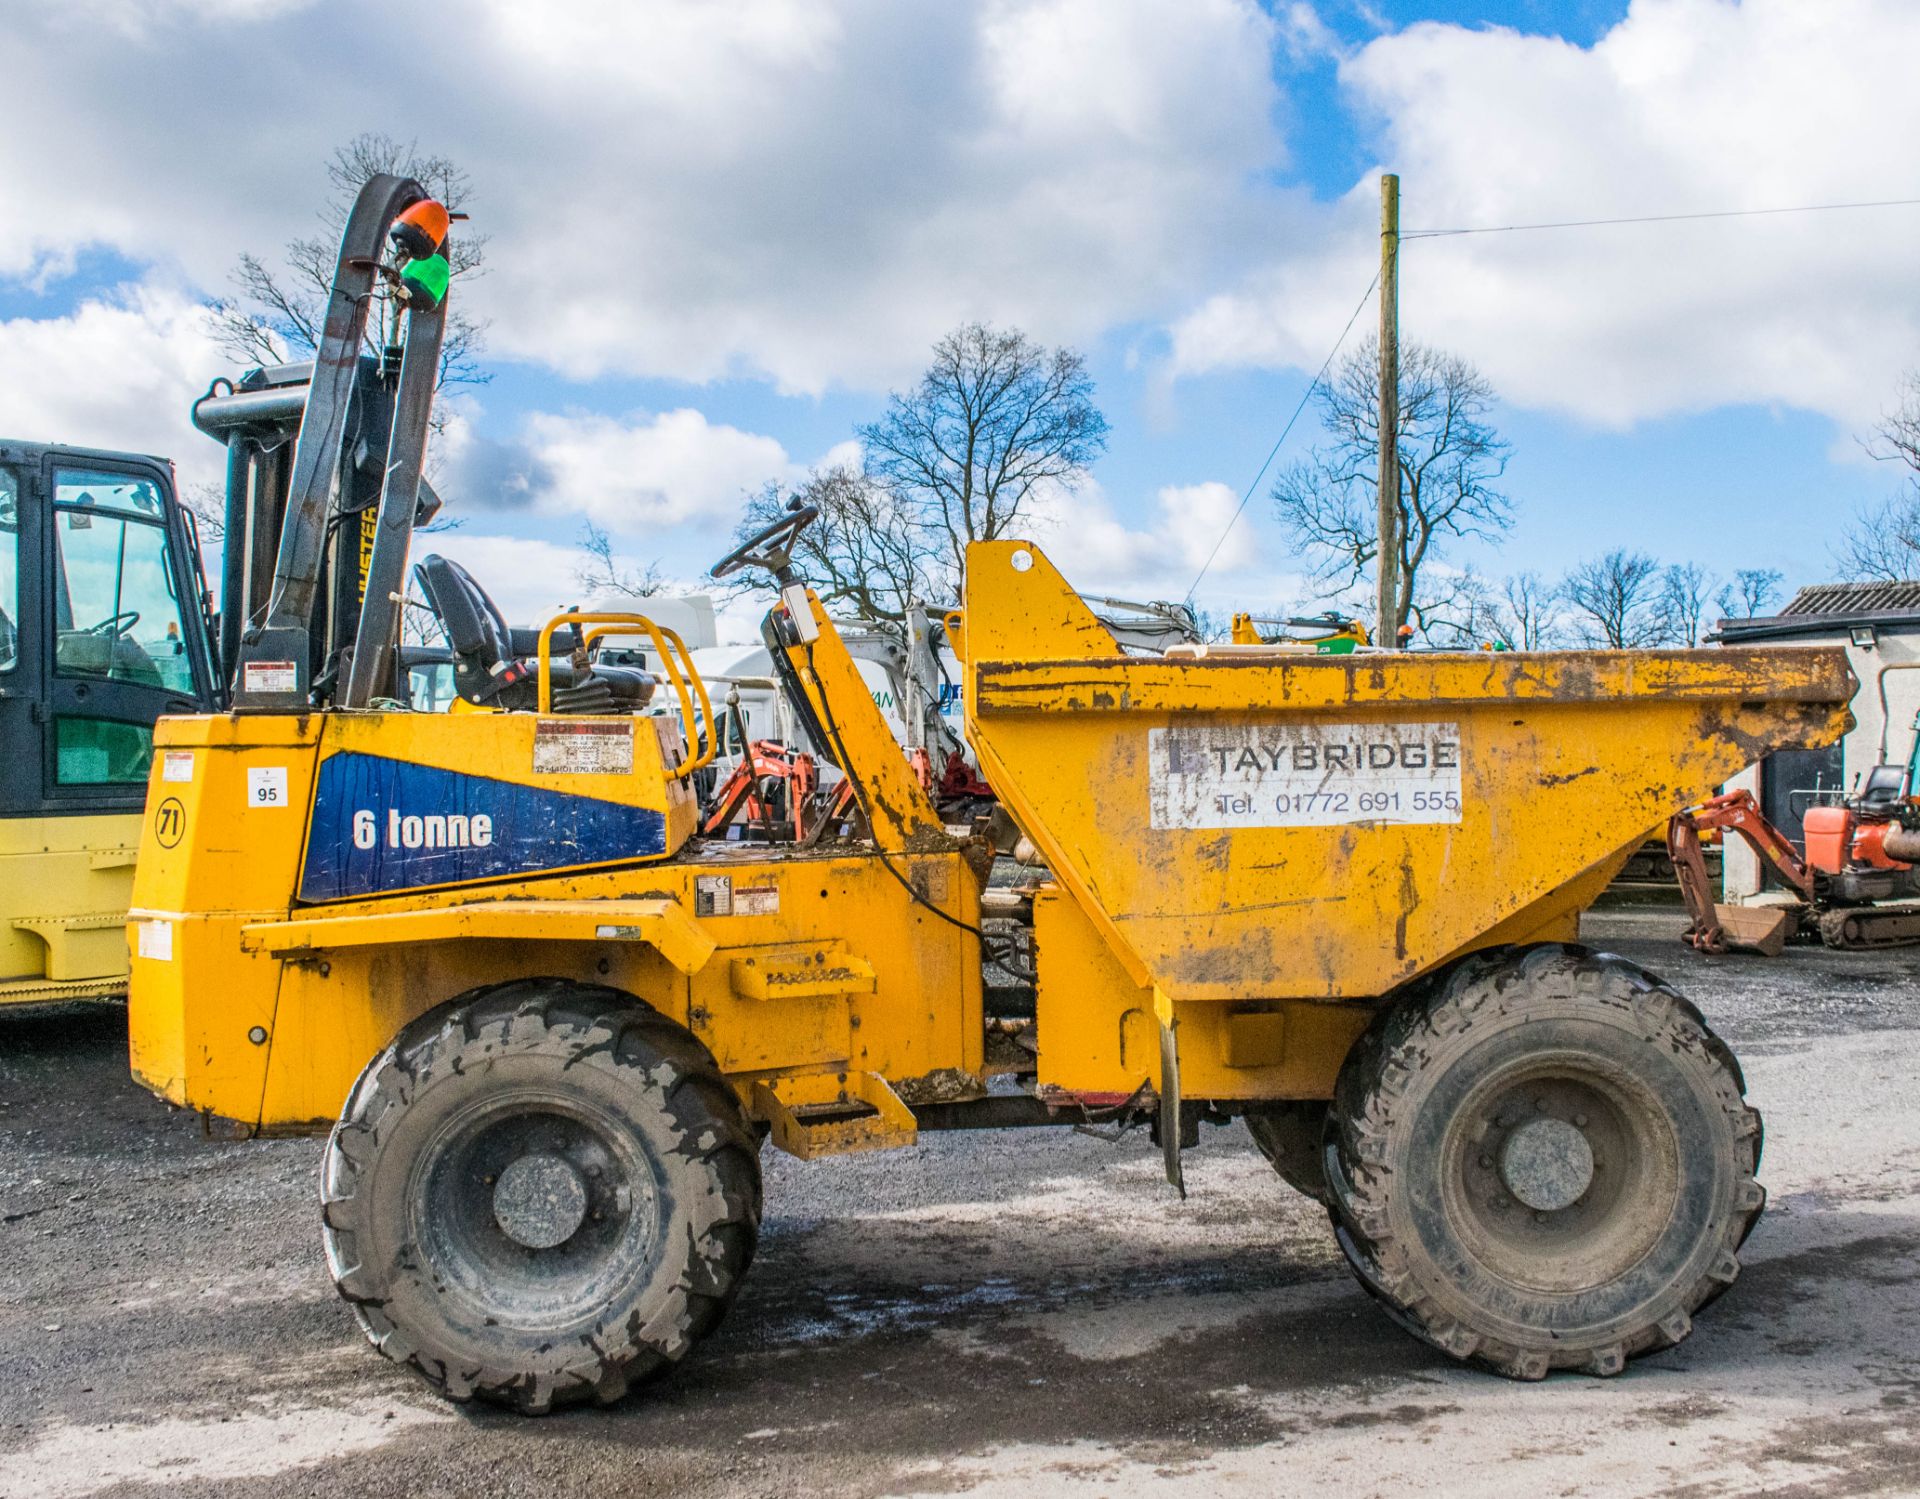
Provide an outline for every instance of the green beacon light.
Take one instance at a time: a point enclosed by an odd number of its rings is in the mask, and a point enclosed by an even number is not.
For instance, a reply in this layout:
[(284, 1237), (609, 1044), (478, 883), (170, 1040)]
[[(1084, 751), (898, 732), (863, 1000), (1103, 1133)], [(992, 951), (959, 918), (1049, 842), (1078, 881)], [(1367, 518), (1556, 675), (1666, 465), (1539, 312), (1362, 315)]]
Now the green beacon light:
[(447, 293), (451, 274), (449, 264), (442, 254), (434, 254), (421, 259), (409, 260), (400, 271), (401, 289), (411, 307), (420, 312), (432, 312), (440, 307)]

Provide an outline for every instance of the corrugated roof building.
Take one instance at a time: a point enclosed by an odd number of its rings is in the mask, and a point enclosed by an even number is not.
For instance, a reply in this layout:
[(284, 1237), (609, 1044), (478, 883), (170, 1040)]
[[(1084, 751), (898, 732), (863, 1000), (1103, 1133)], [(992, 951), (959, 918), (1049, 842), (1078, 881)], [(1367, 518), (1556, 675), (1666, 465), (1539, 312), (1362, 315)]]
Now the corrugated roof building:
[(1901, 580), (1822, 584), (1801, 588), (1780, 613), (1784, 615), (1837, 615), (1903, 613), (1920, 613), (1920, 581)]

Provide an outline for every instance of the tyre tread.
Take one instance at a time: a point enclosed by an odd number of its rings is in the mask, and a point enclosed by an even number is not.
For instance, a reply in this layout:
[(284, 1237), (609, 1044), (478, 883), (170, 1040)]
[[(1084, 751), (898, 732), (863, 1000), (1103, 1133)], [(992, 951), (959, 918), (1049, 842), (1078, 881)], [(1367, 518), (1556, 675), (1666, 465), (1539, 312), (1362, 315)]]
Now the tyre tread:
[[(322, 1222), (330, 1270), (368, 1340), (384, 1357), (406, 1365), (453, 1402), (480, 1400), (535, 1414), (578, 1401), (610, 1403), (665, 1371), (718, 1325), (733, 1302), (754, 1254), (763, 1205), (758, 1140), (712, 1055), (690, 1032), (624, 991), (562, 979), (519, 979), (469, 992), (414, 1020), (361, 1074), (328, 1141), (322, 1177)], [(436, 1065), (459, 1072), (520, 1041), (535, 1041), (558, 1031), (580, 1038), (567, 1064), (646, 1070), (667, 1064), (679, 1075), (661, 1093), (686, 1139), (711, 1132), (713, 1142), (682, 1154), (707, 1169), (718, 1189), (722, 1211), (703, 1227), (691, 1282), (681, 1287), (685, 1323), (668, 1339), (635, 1327), (612, 1328), (589, 1345), (591, 1355), (556, 1373), (531, 1376), (504, 1367), (452, 1368), (415, 1344), (387, 1316), (379, 1279), (356, 1253), (359, 1200), (354, 1189), (370, 1150), (391, 1110), (402, 1108)]]
[[(1744, 1078), (1732, 1052), (1707, 1024), (1698, 1009), (1655, 976), (1623, 958), (1572, 944), (1543, 944), (1475, 953), (1386, 1008), (1352, 1049), (1340, 1075), (1329, 1119), (1326, 1175), (1335, 1235), (1359, 1282), (1404, 1327), (1439, 1350), (1521, 1380), (1541, 1379), (1550, 1369), (1569, 1368), (1603, 1376), (1617, 1374), (1631, 1357), (1674, 1345), (1690, 1331), (1692, 1314), (1722, 1294), (1738, 1271), (1738, 1252), (1764, 1207), (1765, 1193), (1756, 1178), (1762, 1134), (1760, 1116), (1744, 1099)], [(1647, 1036), (1699, 1057), (1738, 1141), (1748, 1144), (1721, 1248), (1695, 1282), (1670, 1296), (1671, 1306), (1652, 1308), (1645, 1327), (1589, 1346), (1547, 1336), (1523, 1346), (1478, 1336), (1449, 1317), (1431, 1295), (1423, 1293), (1409, 1249), (1390, 1233), (1389, 1197), (1393, 1186), (1389, 1139), (1410, 1086), (1436, 1043), (1472, 1028), (1482, 1015), (1497, 1014), (1516, 992), (1629, 1009)]]

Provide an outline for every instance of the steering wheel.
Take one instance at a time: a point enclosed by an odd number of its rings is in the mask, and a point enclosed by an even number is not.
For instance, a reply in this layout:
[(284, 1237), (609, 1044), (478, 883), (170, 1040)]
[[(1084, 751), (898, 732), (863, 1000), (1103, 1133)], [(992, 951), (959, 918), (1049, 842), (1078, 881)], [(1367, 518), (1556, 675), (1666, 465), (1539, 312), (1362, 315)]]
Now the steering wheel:
[(803, 506), (797, 498), (788, 501), (788, 513), (749, 538), (712, 566), (709, 576), (719, 579), (748, 566), (760, 566), (781, 577), (789, 567), (792, 549), (802, 531), (818, 517), (818, 507)]
[(85, 633), (102, 635), (110, 638), (122, 635), (130, 631), (140, 618), (139, 611), (127, 610), (109, 617), (89, 627)]

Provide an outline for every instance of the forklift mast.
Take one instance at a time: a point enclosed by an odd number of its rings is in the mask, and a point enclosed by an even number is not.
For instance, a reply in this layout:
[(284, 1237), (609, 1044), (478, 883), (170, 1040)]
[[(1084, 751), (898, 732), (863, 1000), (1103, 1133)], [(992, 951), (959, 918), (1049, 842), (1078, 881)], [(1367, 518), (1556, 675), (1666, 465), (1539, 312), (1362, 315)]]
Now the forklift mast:
[[(445, 211), (413, 180), (381, 174), (363, 187), (344, 231), (320, 343), (312, 363), (253, 370), (236, 382), (219, 379), (192, 410), (195, 426), (228, 448), (226, 524), (218, 656), (234, 710), (298, 713), (318, 704), (360, 708), (398, 691), (395, 651), (404, 568), (414, 528), (432, 517), (439, 503), (422, 475), (445, 319)], [(403, 303), (394, 343), (373, 356), (365, 347), (370, 307), (382, 283)], [(398, 252), (393, 262), (380, 259), (390, 232)], [(439, 238), (421, 236), (419, 222), (440, 228)]]

